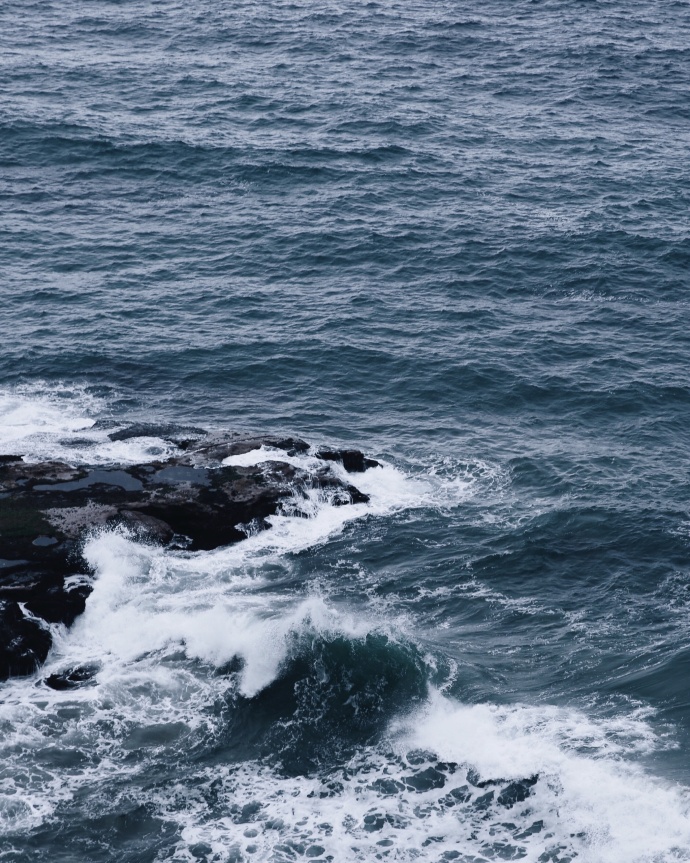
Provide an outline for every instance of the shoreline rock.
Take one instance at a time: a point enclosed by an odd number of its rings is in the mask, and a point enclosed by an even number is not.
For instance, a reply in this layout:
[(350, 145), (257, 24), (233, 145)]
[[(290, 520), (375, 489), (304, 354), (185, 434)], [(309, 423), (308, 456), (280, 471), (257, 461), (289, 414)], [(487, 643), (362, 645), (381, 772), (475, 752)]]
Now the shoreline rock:
[(73, 466), (63, 462), (26, 463), (20, 455), (0, 455), (0, 680), (33, 673), (45, 660), (52, 642), (47, 623), (70, 625), (84, 610), (91, 587), (87, 581), (69, 578), (86, 570), (80, 551), (84, 534), (91, 529), (122, 524), (159, 544), (191, 550), (209, 550), (245, 539), (249, 530), (268, 528), (267, 518), (279, 512), (285, 503), (316, 488), (328, 495), (336, 506), (368, 502), (368, 496), (333, 472), (330, 463), (339, 462), (348, 472), (359, 472), (379, 464), (355, 450), (322, 450), (314, 457), (323, 464), (308, 472), (281, 459), (280, 451), (273, 460), (250, 466), (222, 465), (224, 459), (264, 447), (280, 450), (292, 456), (309, 452), (309, 445), (298, 438), (209, 434), (195, 428), (141, 424), (109, 434), (113, 441), (154, 434), (177, 444), (180, 454), (164, 460), (128, 466)]

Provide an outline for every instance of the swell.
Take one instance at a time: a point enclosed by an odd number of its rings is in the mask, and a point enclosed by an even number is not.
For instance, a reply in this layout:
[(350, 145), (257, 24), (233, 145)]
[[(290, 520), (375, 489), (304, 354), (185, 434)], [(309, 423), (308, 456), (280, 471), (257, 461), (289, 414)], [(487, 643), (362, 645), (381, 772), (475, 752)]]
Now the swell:
[[(248, 144), (234, 146), (228, 142), (213, 143), (205, 141), (201, 135), (199, 141), (160, 137), (147, 140), (135, 135), (114, 138), (104, 129), (47, 121), (34, 123), (5, 121), (1, 128), (5, 156), (0, 158), (0, 164), (7, 169), (29, 164), (38, 166), (45, 165), (79, 166), (79, 170), (69, 176), (69, 180), (86, 180), (97, 172), (106, 181), (111, 172), (164, 182), (168, 179), (185, 180), (196, 178), (208, 184), (216, 183), (231, 170), (238, 179), (259, 179), (265, 170), (298, 172), (306, 179), (326, 182), (345, 178), (360, 160), (363, 165), (396, 161), (407, 153), (404, 147), (383, 142), (378, 145), (341, 147), (315, 146), (273, 147)], [(231, 101), (221, 106), (224, 111), (242, 108)], [(392, 131), (388, 124), (383, 124), (381, 132), (385, 138)]]

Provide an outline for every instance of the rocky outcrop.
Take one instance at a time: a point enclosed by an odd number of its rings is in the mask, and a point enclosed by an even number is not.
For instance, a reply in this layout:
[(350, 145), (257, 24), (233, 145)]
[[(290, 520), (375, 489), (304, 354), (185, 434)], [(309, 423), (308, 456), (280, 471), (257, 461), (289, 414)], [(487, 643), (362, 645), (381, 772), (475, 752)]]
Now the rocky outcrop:
[(341, 463), (348, 472), (363, 472), (372, 467), (379, 466), (379, 462), (373, 459), (365, 457), (361, 451), (355, 450), (321, 450), (317, 453), (317, 457), (323, 460)]
[(266, 519), (290, 502), (292, 507), (310, 489), (321, 489), (337, 506), (368, 501), (367, 496), (332, 470), (330, 463), (339, 462), (349, 471), (360, 471), (377, 464), (356, 451), (324, 450), (317, 454), (316, 468), (308, 471), (282, 460), (278, 451), (275, 460), (249, 466), (222, 465), (222, 460), (268, 446), (294, 456), (310, 450), (304, 441), (291, 437), (207, 435), (200, 429), (145, 424), (116, 431), (109, 436), (114, 440), (153, 435), (173, 441), (181, 453), (167, 460), (131, 466), (94, 467), (69, 465), (61, 462), (27, 463), (18, 455), (0, 456), (0, 679), (33, 672), (45, 659), (52, 642), (46, 623), (71, 624), (84, 609), (90, 589), (89, 579), (72, 577), (85, 571), (79, 550), (86, 530), (124, 523), (142, 537), (189, 550), (210, 549), (245, 539), (247, 531), (269, 527)]

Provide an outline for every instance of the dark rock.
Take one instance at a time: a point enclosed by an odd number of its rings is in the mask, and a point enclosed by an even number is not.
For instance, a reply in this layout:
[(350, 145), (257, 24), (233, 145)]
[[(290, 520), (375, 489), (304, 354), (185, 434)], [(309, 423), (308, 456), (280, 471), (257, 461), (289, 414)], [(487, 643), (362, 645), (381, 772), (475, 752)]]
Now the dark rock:
[(317, 457), (327, 461), (338, 462), (342, 464), (346, 471), (351, 472), (363, 472), (369, 468), (380, 466), (379, 462), (373, 459), (365, 457), (361, 451), (355, 450), (321, 450), (317, 453)]
[(163, 544), (169, 543), (173, 538), (175, 533), (171, 527), (167, 523), (160, 519), (136, 510), (121, 509), (119, 514), (122, 522), (131, 528), (135, 531)]
[[(139, 424), (109, 435), (114, 441), (147, 434), (174, 440), (175, 434), (198, 434), (178, 456), (163, 461), (125, 467), (76, 467), (62, 462), (26, 463), (18, 456), (0, 457), (0, 624), (0, 680), (10, 675), (31, 673), (44, 660), (51, 643), (49, 631), (21, 612), (20, 602), (29, 614), (46, 622), (70, 625), (84, 609), (90, 587), (87, 579), (75, 587), (65, 580), (84, 569), (79, 550), (85, 530), (122, 524), (133, 530), (137, 536), (191, 550), (211, 549), (244, 539), (251, 524), (253, 530), (269, 527), (268, 518), (282, 510), (301, 515), (300, 502), (314, 488), (324, 491), (335, 506), (368, 502), (368, 496), (334, 474), (324, 457), (322, 466), (309, 472), (281, 460), (282, 451), (292, 455), (308, 452), (309, 444), (297, 438), (276, 436), (208, 435), (202, 430), (188, 427)], [(222, 465), (224, 459), (262, 447), (277, 450), (274, 460), (247, 467)], [(343, 464), (360, 465), (372, 462), (356, 451), (333, 452)]]
[(113, 441), (123, 441), (138, 437), (153, 437), (175, 443), (181, 440), (198, 440), (208, 434), (205, 430), (197, 427), (180, 425), (172, 423), (147, 423), (143, 422), (132, 424), (109, 434), (108, 437)]
[[(262, 446), (283, 451), (290, 456), (307, 453), (310, 445), (298, 438), (275, 436), (210, 435), (193, 451), (197, 461), (200, 457), (207, 462), (222, 461), (231, 456), (242, 455), (253, 450), (258, 449)], [(280, 453), (276, 453), (276, 461), (280, 461)]]
[(91, 587), (85, 584), (71, 589), (66, 589), (63, 583), (39, 592), (26, 601), (25, 606), (32, 614), (50, 623), (61, 623), (69, 627), (74, 621), (85, 609), (86, 599), (91, 591)]
[(68, 671), (55, 673), (45, 678), (45, 682), (48, 687), (59, 691), (70, 690), (82, 687), (93, 682), (93, 680), (99, 669), (98, 666), (91, 665), (89, 666), (80, 666), (74, 669)]
[(22, 676), (34, 673), (39, 666), (45, 661), (51, 645), (51, 638), (49, 632), (39, 622), (28, 617), (23, 613), (18, 603), (14, 601), (0, 600), (0, 679), (5, 679), (11, 676)]

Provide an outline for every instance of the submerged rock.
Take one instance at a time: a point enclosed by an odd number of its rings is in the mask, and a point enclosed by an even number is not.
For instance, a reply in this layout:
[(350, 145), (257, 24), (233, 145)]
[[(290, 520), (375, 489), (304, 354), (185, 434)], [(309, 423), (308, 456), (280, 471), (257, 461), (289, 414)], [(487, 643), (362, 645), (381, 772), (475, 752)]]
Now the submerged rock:
[[(308, 452), (309, 445), (298, 438), (269, 436), (207, 435), (200, 429), (171, 427), (165, 429), (169, 440), (180, 442), (179, 455), (166, 460), (131, 466), (94, 467), (75, 466), (60, 462), (26, 463), (17, 455), (0, 456), (0, 679), (33, 672), (45, 659), (51, 643), (47, 623), (70, 625), (83, 610), (90, 588), (88, 580), (68, 578), (84, 570), (80, 549), (85, 530), (123, 524), (140, 536), (163, 544), (174, 543), (190, 550), (211, 549), (244, 539), (249, 531), (269, 527), (267, 520), (289, 502), (292, 510), (299, 510), (299, 498), (318, 488), (337, 505), (366, 502), (368, 497), (332, 470), (328, 462), (340, 461), (347, 470), (361, 470), (376, 463), (356, 451), (326, 451), (316, 456), (324, 463), (309, 472), (280, 459), (283, 451), (290, 456)], [(277, 450), (274, 460), (248, 466), (223, 465), (224, 460), (262, 447)], [(161, 431), (161, 426), (143, 425), (114, 433), (113, 440)]]
[(92, 665), (87, 666), (79, 666), (70, 670), (49, 675), (44, 681), (47, 686), (55, 690), (60, 691), (76, 689), (92, 683), (98, 671), (98, 666)]
[(381, 466), (379, 462), (373, 459), (365, 457), (361, 451), (355, 450), (322, 450), (317, 453), (317, 457), (323, 460), (341, 463), (347, 472), (351, 473), (356, 472), (363, 472), (372, 467), (376, 467)]

